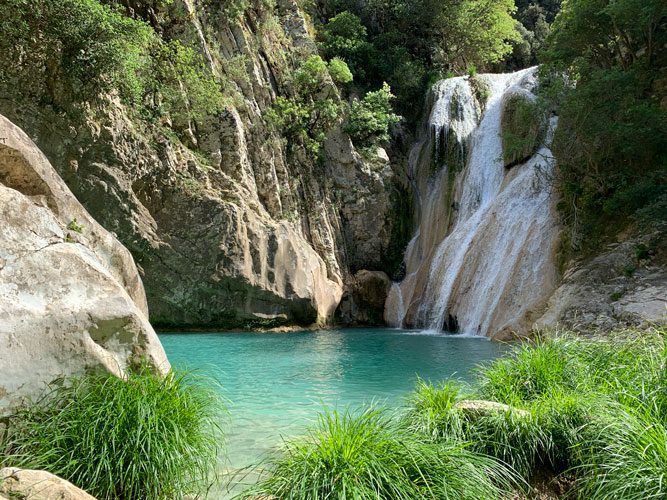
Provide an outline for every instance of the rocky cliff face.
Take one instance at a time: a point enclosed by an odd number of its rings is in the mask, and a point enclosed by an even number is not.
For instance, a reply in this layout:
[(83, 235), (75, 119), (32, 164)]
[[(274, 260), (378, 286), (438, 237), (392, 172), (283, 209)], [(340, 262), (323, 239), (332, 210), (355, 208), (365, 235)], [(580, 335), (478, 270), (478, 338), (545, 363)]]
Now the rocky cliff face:
[(620, 240), (601, 249), (597, 256), (568, 263), (560, 285), (550, 298), (543, 316), (537, 322), (537, 327), (549, 327), (560, 326), (583, 332), (608, 331), (620, 327), (645, 327), (657, 324), (667, 324), (667, 224), (657, 228), (627, 231), (618, 236)]
[(80, 374), (91, 369), (102, 369), (121, 377), (129, 365), (146, 361), (162, 372), (168, 370), (169, 365), (161, 345), (147, 318), (146, 300), (143, 287), (131, 255), (113, 236), (99, 225), (77, 201), (41, 152), (19, 128), (0, 115), (0, 365), (3, 369), (0, 387), (0, 411), (25, 397), (37, 396), (45, 390), (47, 384), (64, 375)]
[[(30, 133), (88, 211), (132, 252), (144, 281), (152, 321), (157, 325), (243, 327), (288, 323), (307, 324), (330, 321), (353, 271), (378, 268), (385, 262), (394, 231), (392, 194), (396, 179), (387, 157), (381, 150), (373, 160), (362, 159), (346, 135), (335, 131), (326, 142), (324, 160), (319, 162), (302, 154), (289, 154), (280, 138), (268, 127), (264, 117), (296, 62), (315, 50), (305, 19), (293, 0), (281, 0), (273, 11), (257, 0), (238, 21), (230, 22), (218, 8), (205, 1), (177, 0), (170, 6), (185, 15), (159, 28), (203, 52), (214, 73), (224, 77), (233, 98), (223, 113), (192, 125), (176, 139), (169, 123), (155, 126), (140, 122), (112, 96), (106, 96), (102, 104), (73, 104), (63, 95), (58, 109), (8, 99), (0, 101), (0, 110)], [(151, 8), (149, 17), (159, 26), (162, 13)], [(137, 11), (146, 10), (143, 2), (127, 2)]]

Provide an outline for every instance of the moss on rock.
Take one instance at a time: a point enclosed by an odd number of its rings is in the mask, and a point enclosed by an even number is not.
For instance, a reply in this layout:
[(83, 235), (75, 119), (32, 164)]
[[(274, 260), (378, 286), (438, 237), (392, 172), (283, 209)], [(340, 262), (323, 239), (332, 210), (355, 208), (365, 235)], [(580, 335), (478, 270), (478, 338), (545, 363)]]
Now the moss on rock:
[(546, 120), (537, 103), (520, 94), (515, 94), (504, 100), (501, 121), (503, 157), (505, 167), (510, 168), (526, 161), (537, 151), (544, 139), (546, 131)]

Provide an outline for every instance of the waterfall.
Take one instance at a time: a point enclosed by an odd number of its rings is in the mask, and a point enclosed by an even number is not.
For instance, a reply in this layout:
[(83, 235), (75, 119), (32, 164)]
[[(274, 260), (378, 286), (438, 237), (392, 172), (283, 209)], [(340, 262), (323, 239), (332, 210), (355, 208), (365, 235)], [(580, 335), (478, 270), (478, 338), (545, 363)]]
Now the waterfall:
[(558, 239), (559, 227), (554, 208), (555, 198), (552, 179), (555, 165), (548, 146), (557, 120), (551, 119), (545, 139), (534, 155), (523, 163), (507, 170), (504, 165), (501, 132), (501, 120), (504, 106), (510, 96), (519, 95), (528, 100), (536, 99), (531, 91), (536, 86), (536, 69), (532, 68), (511, 74), (481, 75), (477, 77), (486, 88), (486, 102), (482, 109), (469, 78), (461, 77), (441, 81), (434, 88), (432, 109), (421, 138), (409, 154), (409, 170), (414, 185), (418, 226), (405, 254), (406, 275), (402, 282), (394, 284), (387, 300), (385, 318), (391, 326), (403, 326), (489, 336), (528, 329), (556, 284), (555, 251)]

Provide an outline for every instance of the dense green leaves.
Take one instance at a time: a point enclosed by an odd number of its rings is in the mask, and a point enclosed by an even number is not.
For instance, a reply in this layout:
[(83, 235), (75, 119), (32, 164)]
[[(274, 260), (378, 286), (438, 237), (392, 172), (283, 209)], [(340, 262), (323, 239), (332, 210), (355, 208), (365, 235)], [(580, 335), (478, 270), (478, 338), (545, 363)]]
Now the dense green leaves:
[(511, 50), (510, 41), (519, 39), (511, 14), (514, 8), (513, 0), (465, 0), (453, 2), (437, 0), (373, 0), (362, 2), (347, 0), (331, 0), (324, 3), (323, 12), (324, 20), (319, 36), (321, 48), (327, 57), (339, 56), (348, 62), (356, 76), (357, 83), (366, 91), (376, 89), (388, 81), (398, 98), (398, 108), (415, 119), (420, 108), (414, 104), (421, 101), (426, 86), (430, 78), (450, 71), (463, 72), (470, 66), (484, 68), (503, 59)]
[(607, 227), (622, 228), (627, 217), (639, 210), (662, 219), (667, 218), (667, 213), (649, 209), (667, 195), (667, 111), (664, 98), (667, 61), (667, 5), (662, 0), (570, 0), (563, 3), (563, 10), (555, 20), (544, 55), (546, 66), (543, 72), (544, 94), (549, 96), (558, 108), (560, 118), (553, 149), (559, 163), (560, 183), (565, 199), (562, 205), (572, 229), (572, 241), (576, 247), (595, 246)]
[(0, 4), (0, 86), (14, 97), (62, 108), (74, 103), (95, 101), (102, 94), (117, 92), (123, 101), (152, 115), (170, 113), (177, 122), (185, 123), (219, 110), (222, 104), (220, 87), (198, 53), (175, 40), (171, 41), (164, 40), (143, 20), (127, 16), (124, 10), (115, 5), (107, 5), (97, 0), (8, 0)]
[(355, 145), (364, 148), (369, 148), (389, 141), (389, 127), (399, 122), (400, 118), (392, 112), (391, 102), (394, 98), (389, 85), (385, 83), (380, 90), (373, 92), (368, 92), (362, 100), (354, 100), (351, 105), (349, 115), (344, 129), (351, 137)]
[(344, 103), (340, 100), (334, 80), (340, 83), (349, 83), (352, 79), (352, 75), (345, 62), (340, 59), (334, 59), (328, 63), (317, 55), (312, 55), (297, 68), (291, 80), (293, 95), (289, 97), (279, 96), (271, 109), (267, 112), (267, 118), (283, 135), (292, 147), (301, 140), (311, 154), (318, 155), (327, 132), (341, 121), (344, 111)]
[[(141, 73), (148, 63), (148, 54), (151, 46), (155, 41), (153, 32), (145, 23), (131, 19), (95, 0), (63, 0), (45, 1), (8, 0), (0, 4), (0, 47), (3, 83), (10, 84), (12, 79), (18, 77), (31, 84), (26, 86), (26, 93), (39, 97), (45, 97), (56, 103), (60, 98), (58, 91), (73, 92), (80, 96), (92, 95), (117, 87), (129, 100), (138, 100), (141, 96), (144, 77)], [(67, 86), (61, 90), (56, 87), (59, 83)]]

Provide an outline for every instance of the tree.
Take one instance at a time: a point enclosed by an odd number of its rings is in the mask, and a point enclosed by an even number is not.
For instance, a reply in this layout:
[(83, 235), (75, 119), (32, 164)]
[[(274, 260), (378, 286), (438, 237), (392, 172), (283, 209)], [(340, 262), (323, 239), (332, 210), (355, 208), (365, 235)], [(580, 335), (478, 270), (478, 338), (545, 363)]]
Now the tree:
[(464, 73), (470, 65), (483, 69), (499, 61), (512, 50), (512, 42), (520, 38), (511, 15), (514, 9), (513, 0), (366, 0), (362, 2), (351, 0), (329, 0), (324, 2), (324, 12), (335, 12), (322, 27), (320, 39), (322, 49), (327, 57), (339, 56), (352, 65), (358, 87), (367, 91), (377, 88), (385, 82), (389, 83), (396, 93), (398, 108), (414, 120), (418, 116), (421, 106), (414, 106), (421, 101), (429, 80), (451, 71)]
[(564, 195), (564, 211), (572, 224), (574, 241), (586, 240), (597, 245), (597, 237), (608, 228), (621, 228), (628, 217), (639, 211), (656, 212), (650, 206), (663, 208), (658, 217), (667, 218), (667, 108), (664, 98), (664, 82), (667, 75), (667, 6), (663, 0), (571, 0), (563, 2), (563, 9), (554, 22), (543, 57), (545, 64), (542, 76), (543, 92), (558, 108), (560, 119), (554, 140), (553, 150), (559, 163), (560, 185)]

